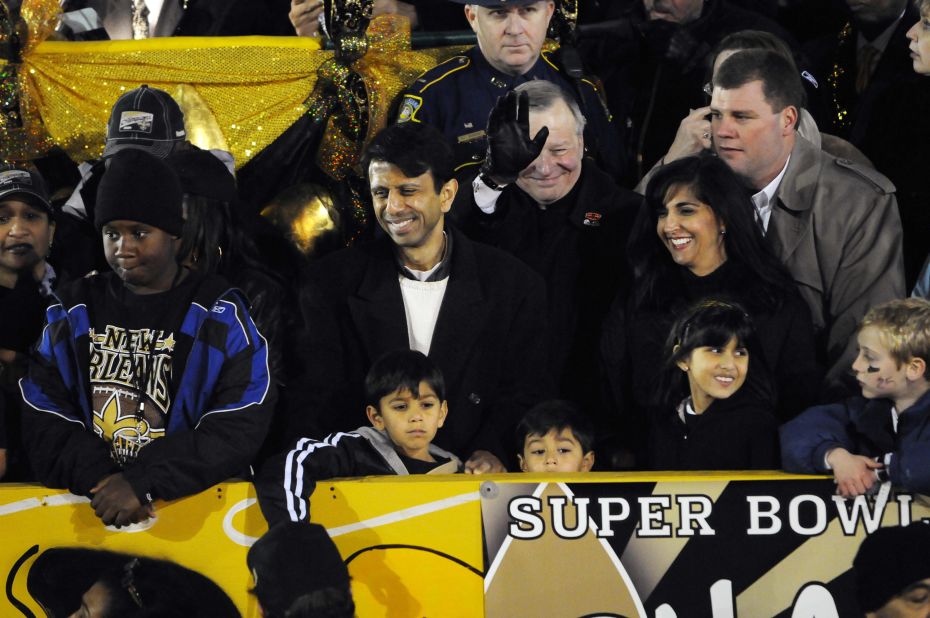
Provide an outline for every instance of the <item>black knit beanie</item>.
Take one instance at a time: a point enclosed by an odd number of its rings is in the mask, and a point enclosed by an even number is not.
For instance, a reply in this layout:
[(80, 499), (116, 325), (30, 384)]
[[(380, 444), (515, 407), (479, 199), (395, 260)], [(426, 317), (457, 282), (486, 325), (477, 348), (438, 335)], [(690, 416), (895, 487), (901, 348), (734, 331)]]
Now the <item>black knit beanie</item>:
[(863, 541), (853, 562), (858, 601), (862, 612), (871, 612), (880, 608), (913, 583), (930, 578), (930, 525), (920, 522), (916, 522), (906, 527), (888, 527), (878, 529)]
[(107, 159), (106, 168), (98, 186), (94, 220), (95, 226), (98, 230), (109, 221), (124, 220), (139, 222), (158, 228), (174, 236), (180, 236), (183, 228), (182, 189), (177, 174), (165, 161), (139, 149), (126, 149), (118, 152)]

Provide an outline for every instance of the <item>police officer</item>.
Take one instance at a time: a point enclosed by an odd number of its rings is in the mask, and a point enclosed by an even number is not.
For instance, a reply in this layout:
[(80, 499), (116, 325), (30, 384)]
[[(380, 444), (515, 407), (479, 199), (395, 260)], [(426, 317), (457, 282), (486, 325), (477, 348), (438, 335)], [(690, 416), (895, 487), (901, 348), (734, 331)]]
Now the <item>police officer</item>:
[(584, 142), (603, 168), (613, 175), (622, 168), (620, 142), (596, 79), (572, 79), (559, 66), (558, 53), (541, 52), (549, 23), (555, 9), (554, 0), (451, 0), (465, 5), (465, 15), (478, 40), (477, 46), (436, 66), (420, 76), (401, 97), (397, 122), (415, 121), (430, 124), (438, 128), (454, 143), (457, 169), (482, 163), (486, 148), (485, 127), (488, 116), (498, 98), (522, 83), (540, 79), (556, 83), (573, 93), (588, 121)]

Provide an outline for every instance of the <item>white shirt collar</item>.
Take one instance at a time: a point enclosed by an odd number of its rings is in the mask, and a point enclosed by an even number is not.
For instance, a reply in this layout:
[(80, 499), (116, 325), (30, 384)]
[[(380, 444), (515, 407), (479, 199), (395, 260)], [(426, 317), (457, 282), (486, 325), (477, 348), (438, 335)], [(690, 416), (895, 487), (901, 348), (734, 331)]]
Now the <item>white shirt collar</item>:
[(758, 192), (751, 196), (756, 212), (756, 217), (762, 223), (763, 230), (767, 231), (771, 214), (774, 197), (785, 174), (790, 160), (790, 154), (785, 164), (781, 171), (771, 182)]

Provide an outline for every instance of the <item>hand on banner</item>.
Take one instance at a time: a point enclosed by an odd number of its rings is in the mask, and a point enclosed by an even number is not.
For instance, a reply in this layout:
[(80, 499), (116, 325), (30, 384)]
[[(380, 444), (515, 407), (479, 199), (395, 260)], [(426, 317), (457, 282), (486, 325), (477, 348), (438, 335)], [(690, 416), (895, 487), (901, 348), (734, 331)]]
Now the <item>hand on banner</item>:
[(479, 450), (474, 452), (464, 465), (464, 472), (467, 474), (475, 474), (475, 475), (506, 472), (506, 469), (500, 460), (493, 454), (488, 451)]
[(96, 514), (102, 521), (106, 525), (124, 526), (143, 521), (154, 515), (154, 510), (151, 504), (142, 505), (131, 486), (122, 473), (108, 475), (89, 491), (94, 495), (91, 504)]
[(829, 452), (826, 458), (827, 462), (833, 470), (838, 492), (841, 496), (849, 498), (866, 493), (877, 480), (875, 470), (883, 468), (883, 464), (865, 456), (855, 455), (843, 448), (836, 448)]

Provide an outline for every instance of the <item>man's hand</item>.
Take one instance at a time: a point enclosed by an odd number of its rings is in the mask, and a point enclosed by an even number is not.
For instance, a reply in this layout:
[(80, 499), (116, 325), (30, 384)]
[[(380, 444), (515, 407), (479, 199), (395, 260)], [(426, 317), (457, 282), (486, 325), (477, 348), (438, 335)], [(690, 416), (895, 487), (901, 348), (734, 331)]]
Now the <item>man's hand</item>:
[(416, 6), (410, 3), (399, 0), (374, 0), (372, 15), (374, 16), (384, 14), (396, 14), (406, 17), (411, 23), (411, 27), (414, 28), (418, 25), (418, 16)]
[(154, 512), (152, 505), (142, 505), (131, 486), (122, 473), (117, 473), (108, 476), (101, 480), (90, 492), (94, 496), (91, 503), (97, 515), (105, 525), (125, 526), (142, 521), (152, 516)]
[(474, 452), (464, 465), (464, 472), (467, 474), (473, 474), (478, 475), (482, 474), (506, 472), (506, 469), (498, 458), (493, 454), (487, 451), (479, 450)]
[(485, 161), (480, 172), (495, 183), (502, 185), (514, 182), (520, 173), (538, 157), (544, 146), (549, 134), (549, 127), (542, 127), (534, 138), (529, 137), (529, 102), (527, 93), (518, 93), (511, 91), (499, 99), (489, 116), (486, 131), (488, 144)]
[(324, 8), (324, 4), (323, 0), (291, 0), (291, 7), (288, 15), (297, 36), (317, 36), (319, 31), (319, 17)]
[(711, 148), (711, 124), (707, 117), (711, 112), (710, 107), (701, 107), (690, 112), (681, 122), (672, 145), (663, 159), (664, 163), (669, 163), (677, 159), (697, 154), (703, 150)]
[(839, 495), (849, 498), (864, 494), (868, 491), (877, 480), (875, 470), (883, 468), (883, 465), (868, 457), (852, 454), (844, 448), (836, 448), (828, 453), (826, 460), (833, 470), (838, 489)]

